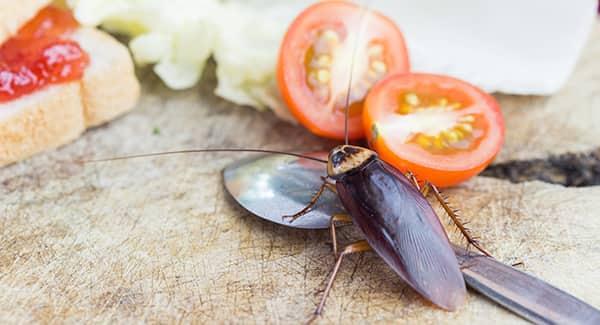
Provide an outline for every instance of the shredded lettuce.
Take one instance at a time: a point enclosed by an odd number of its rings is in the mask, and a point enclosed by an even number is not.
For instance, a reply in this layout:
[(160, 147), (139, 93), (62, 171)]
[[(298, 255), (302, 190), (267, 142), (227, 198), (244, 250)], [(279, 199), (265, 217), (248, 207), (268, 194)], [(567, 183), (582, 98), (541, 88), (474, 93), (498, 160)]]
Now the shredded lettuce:
[(218, 85), (214, 92), (219, 96), (240, 105), (246, 105), (260, 109), (271, 108), (282, 118), (292, 120), (278, 93), (275, 77), (275, 72), (279, 45), (288, 25), (299, 12), (315, 0), (288, 0), (275, 2), (262, 0), (174, 0), (170, 1), (152, 0), (67, 0), (80, 24), (94, 26), (100, 25), (110, 31), (132, 37), (129, 45), (136, 64), (141, 65), (154, 64), (154, 72), (172, 89), (184, 89), (194, 86), (199, 80), (208, 58), (212, 55), (217, 63), (217, 75)]
[(281, 118), (294, 121), (281, 99), (277, 87), (275, 73), (278, 52), (281, 41), (289, 24), (297, 14), (312, 1), (288, 1), (268, 2), (256, 0), (242, 3), (230, 1), (223, 4), (223, 13), (219, 22), (219, 34), (216, 41), (213, 55), (217, 63), (217, 72), (218, 86), (215, 94), (241, 105), (247, 105), (262, 109), (269, 107)]
[(69, 0), (68, 4), (73, 8), (75, 16), (81, 24), (93, 26), (100, 25), (113, 32), (127, 35), (131, 37), (130, 46), (136, 64), (140, 65), (155, 64), (154, 71), (171, 89), (183, 89), (191, 87), (199, 81), (207, 60), (214, 50), (215, 36), (218, 32), (214, 21), (221, 11), (221, 4), (215, 0), (172, 0), (167, 2), (160, 0)]

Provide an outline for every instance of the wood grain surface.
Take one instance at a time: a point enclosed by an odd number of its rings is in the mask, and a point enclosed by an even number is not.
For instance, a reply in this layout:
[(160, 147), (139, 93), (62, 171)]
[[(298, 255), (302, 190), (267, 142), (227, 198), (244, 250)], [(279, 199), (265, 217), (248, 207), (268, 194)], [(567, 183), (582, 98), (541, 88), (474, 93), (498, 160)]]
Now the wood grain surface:
[[(132, 160), (81, 166), (72, 160), (183, 148), (206, 147), (254, 147), (304, 151), (329, 148), (333, 144), (313, 137), (301, 128), (277, 120), (270, 114), (231, 105), (210, 95), (215, 82), (209, 76), (198, 88), (181, 92), (168, 91), (149, 72), (141, 72), (144, 88), (139, 108), (125, 117), (90, 131), (71, 145), (0, 170), (0, 322), (30, 323), (95, 322), (140, 323), (210, 322), (225, 323), (299, 323), (306, 320), (315, 307), (333, 261), (327, 232), (295, 230), (261, 221), (238, 208), (222, 189), (220, 172), (224, 166), (244, 154), (207, 154)], [(600, 187), (568, 188), (536, 182), (519, 184), (480, 177), (448, 192), (451, 201), (470, 220), (473, 231), (481, 236), (482, 243), (503, 262), (524, 262), (524, 269), (600, 308)], [(522, 320), (471, 292), (465, 305), (453, 314), (435, 308), (409, 289), (375, 254), (369, 253), (347, 259), (320, 322), (329, 323), (516, 323)], [(562, 92), (550, 98), (499, 97), (507, 114), (507, 144), (500, 158), (505, 160), (546, 154), (558, 150), (580, 150), (600, 145), (598, 113), (590, 108), (600, 100), (600, 62), (592, 60), (592, 54), (600, 51), (598, 40), (591, 42), (573, 78)], [(341, 241), (348, 242), (360, 237), (351, 226), (342, 230)], [(600, 38), (598, 27), (593, 39)]]

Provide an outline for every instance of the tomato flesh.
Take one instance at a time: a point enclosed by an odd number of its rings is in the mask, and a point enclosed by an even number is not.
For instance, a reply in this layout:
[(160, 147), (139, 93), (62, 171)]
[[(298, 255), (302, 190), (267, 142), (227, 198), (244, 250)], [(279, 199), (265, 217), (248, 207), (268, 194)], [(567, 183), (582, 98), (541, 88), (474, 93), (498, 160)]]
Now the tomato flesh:
[(61, 36), (77, 28), (78, 24), (69, 11), (50, 6), (39, 12), (37, 16), (20, 29), (16, 35), (0, 46), (0, 103), (9, 101), (30, 93), (49, 84), (58, 83), (76, 80), (82, 77), (85, 67), (90, 63), (87, 55), (75, 41), (62, 39)]
[[(364, 136), (361, 120), (364, 98), (374, 84), (388, 74), (408, 71), (409, 67), (407, 52), (402, 34), (392, 21), (381, 15), (373, 12), (365, 13), (362, 8), (352, 3), (343, 1), (324, 1), (311, 6), (300, 14), (288, 29), (281, 46), (277, 71), (278, 85), (283, 98), (290, 110), (297, 120), (315, 134), (333, 139), (344, 139), (346, 103), (348, 106), (348, 134), (350, 139), (357, 139)], [(352, 80), (348, 96), (350, 74)]]
[(501, 147), (504, 136), (504, 124), (501, 112), (497, 103), (492, 96), (465, 82), (450, 77), (425, 74), (397, 74), (384, 79), (373, 88), (366, 100), (363, 120), (370, 146), (378, 152), (381, 158), (403, 171), (412, 171), (420, 179), (442, 187), (452, 186), (470, 178), (482, 171), (493, 159)]

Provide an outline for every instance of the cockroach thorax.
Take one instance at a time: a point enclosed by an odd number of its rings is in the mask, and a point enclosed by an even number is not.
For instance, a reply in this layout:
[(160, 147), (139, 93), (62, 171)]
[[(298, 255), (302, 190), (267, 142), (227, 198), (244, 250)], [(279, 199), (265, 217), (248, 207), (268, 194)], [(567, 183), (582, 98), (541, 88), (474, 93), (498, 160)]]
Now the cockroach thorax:
[(331, 150), (329, 154), (327, 168), (329, 176), (333, 178), (341, 175), (362, 165), (377, 154), (373, 151), (363, 147), (348, 145), (340, 145)]

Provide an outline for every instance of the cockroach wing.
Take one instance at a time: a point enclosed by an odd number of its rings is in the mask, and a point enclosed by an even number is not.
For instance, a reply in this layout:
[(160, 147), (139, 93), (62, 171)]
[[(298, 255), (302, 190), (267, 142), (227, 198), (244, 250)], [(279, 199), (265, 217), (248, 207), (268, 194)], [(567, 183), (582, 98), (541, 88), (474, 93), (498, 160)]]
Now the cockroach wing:
[(365, 236), (369, 244), (384, 261), (413, 288), (423, 296), (435, 304), (447, 310), (454, 310), (463, 303), (466, 296), (465, 284), (456, 258), (443, 227), (429, 203), (409, 181), (397, 170), (379, 159), (375, 159), (365, 165), (341, 177), (336, 184), (341, 201)]

